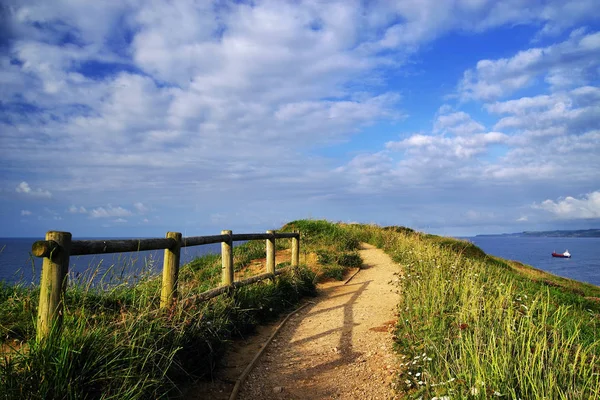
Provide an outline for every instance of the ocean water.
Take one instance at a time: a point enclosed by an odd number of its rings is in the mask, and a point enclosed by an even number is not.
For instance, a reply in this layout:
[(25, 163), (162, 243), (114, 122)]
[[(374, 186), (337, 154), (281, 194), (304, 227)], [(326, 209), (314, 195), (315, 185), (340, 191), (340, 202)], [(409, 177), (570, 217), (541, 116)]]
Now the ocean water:
[[(567, 238), (533, 237), (471, 237), (466, 239), (478, 246), (488, 254), (522, 262), (555, 275), (593, 284), (600, 285), (600, 238)], [(573, 258), (567, 259), (551, 257), (552, 252), (562, 253), (567, 249)]]
[[(483, 249), (486, 253), (508, 259), (516, 260), (554, 274), (584, 282), (600, 285), (600, 238), (567, 238), (495, 237), (471, 237), (466, 239)], [(110, 276), (116, 279), (134, 279), (143, 274), (157, 274), (161, 272), (164, 251), (157, 251), (71, 257), (70, 272), (72, 277), (80, 277), (85, 282), (91, 274), (95, 273), (97, 281), (107, 270), (111, 270)], [(0, 238), (0, 280), (11, 284), (21, 282), (26, 284), (39, 282), (41, 271), (41, 259), (30, 256), (31, 245), (37, 238)], [(196, 257), (211, 253), (220, 254), (220, 244), (206, 245), (182, 248), (181, 263), (189, 262)], [(571, 259), (562, 259), (550, 257), (552, 252), (564, 252), (567, 248), (573, 257)]]
[[(145, 275), (159, 274), (162, 269), (164, 250), (156, 250), (154, 251), (147, 251), (98, 255), (76, 256), (71, 257), (69, 268), (70, 278), (87, 282), (91, 279), (98, 284), (104, 276), (103, 282), (108, 284), (112, 283), (131, 282)], [(20, 283), (27, 284), (34, 284), (39, 283), (41, 273), (42, 259), (31, 256), (31, 245), (40, 238), (0, 238), (0, 280), (10, 284)], [(205, 245), (182, 248), (180, 261), (182, 264), (190, 261), (197, 257), (212, 253), (219, 254), (222, 246), (218, 243)], [(98, 238), (79, 238), (83, 239), (100, 239)]]

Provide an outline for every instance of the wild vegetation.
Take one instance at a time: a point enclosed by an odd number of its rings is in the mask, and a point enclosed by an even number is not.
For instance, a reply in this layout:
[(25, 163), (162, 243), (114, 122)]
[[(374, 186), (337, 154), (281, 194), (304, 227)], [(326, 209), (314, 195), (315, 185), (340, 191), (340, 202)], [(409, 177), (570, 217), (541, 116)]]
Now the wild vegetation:
[[(0, 285), (0, 398), (11, 399), (83, 398), (130, 399), (176, 397), (180, 394), (177, 384), (201, 377), (210, 377), (229, 341), (236, 337), (251, 334), (256, 325), (274, 319), (282, 312), (295, 306), (302, 297), (315, 294), (315, 281), (332, 276), (341, 278), (346, 265), (360, 265), (360, 257), (353, 251), (359, 243), (340, 241), (340, 233), (329, 236), (312, 236), (307, 222), (307, 236), (302, 238), (303, 257), (309, 264), (282, 274), (274, 281), (265, 281), (245, 287), (206, 302), (192, 300), (194, 295), (219, 285), (221, 277), (221, 256), (212, 254), (198, 258), (180, 268), (179, 296), (181, 301), (166, 313), (159, 313), (160, 278), (147, 274), (130, 284), (125, 273), (119, 285), (114, 273), (100, 277), (97, 270), (89, 271), (84, 278), (73, 279), (65, 295), (65, 309), (61, 332), (50, 335), (49, 341), (35, 342), (35, 326), (39, 289), (21, 285)], [(256, 259), (265, 258), (265, 241), (250, 241), (234, 248), (234, 264), (236, 272), (243, 273)], [(277, 240), (277, 250), (289, 249), (289, 240)], [(303, 229), (305, 225), (287, 226), (284, 230)], [(332, 255), (326, 260), (317, 258), (316, 253)], [(285, 267), (290, 262), (283, 262), (277, 268)], [(98, 284), (98, 279), (113, 285)]]
[[(107, 292), (92, 285), (73, 284), (67, 292), (62, 334), (41, 343), (33, 341), (37, 290), (24, 287), (0, 285), (0, 326), (2, 350), (0, 354), (0, 398), (147, 398), (178, 397), (177, 383), (201, 376), (209, 376), (230, 339), (250, 333), (257, 324), (276, 317), (282, 311), (293, 306), (303, 296), (314, 293), (316, 279), (341, 279), (347, 267), (359, 267), (361, 263), (357, 250), (362, 240), (386, 250), (398, 264), (398, 284), (402, 287), (395, 336), (401, 366), (395, 389), (411, 398), (550, 398), (554, 399), (597, 398), (600, 392), (599, 362), (600, 288), (557, 277), (518, 263), (489, 256), (469, 242), (415, 232), (411, 228), (332, 223), (325, 221), (302, 220), (288, 223), (281, 231), (301, 230), (301, 268), (277, 279), (253, 285), (203, 303), (183, 301), (163, 315), (157, 312), (160, 291), (158, 279), (147, 277), (134, 284), (114, 285)], [(180, 270), (181, 299), (185, 299), (220, 284), (220, 255), (209, 255), (193, 261)], [(252, 242), (234, 248), (234, 264), (241, 273), (264, 255), (264, 242)], [(286, 241), (277, 241), (280, 249), (287, 247)]]
[(418, 233), (402, 227), (380, 228), (373, 226), (346, 225), (346, 229), (358, 238), (384, 249), (399, 263), (399, 280), (403, 295), (399, 306), (396, 339), (403, 369), (397, 380), (397, 389), (413, 398), (458, 398), (567, 399), (600, 398), (600, 302), (600, 288), (554, 276), (521, 264), (489, 256), (469, 242)]

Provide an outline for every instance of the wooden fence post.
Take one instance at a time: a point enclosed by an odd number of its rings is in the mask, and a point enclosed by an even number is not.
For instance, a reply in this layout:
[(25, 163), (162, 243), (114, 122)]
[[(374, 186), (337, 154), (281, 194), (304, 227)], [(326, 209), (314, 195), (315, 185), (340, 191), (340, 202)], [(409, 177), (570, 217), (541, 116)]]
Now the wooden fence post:
[[(266, 273), (275, 273), (275, 253), (276, 249), (275, 244), (275, 236), (266, 240)], [(266, 233), (269, 234), (273, 234), (276, 232), (272, 230), (267, 230)]]
[(300, 251), (299, 236), (297, 237), (293, 237), (291, 241), (292, 248), (291, 249), (291, 266), (293, 266), (297, 267), (299, 264), (299, 255)]
[(166, 238), (174, 239), (177, 243), (174, 247), (165, 249), (164, 254), (162, 284), (160, 306), (161, 309), (166, 309), (170, 307), (177, 296), (178, 275), (179, 271), (180, 254), (182, 234), (178, 232), (167, 232)]
[(233, 259), (233, 249), (232, 230), (222, 230), (220, 235), (229, 235), (229, 239), (225, 242), (221, 242), (222, 256), (222, 286), (228, 286), (232, 284), (234, 280)]
[(59, 329), (62, 322), (64, 292), (66, 288), (69, 263), (69, 258), (72, 235), (68, 232), (49, 231), (46, 235), (45, 240), (57, 242), (58, 246), (48, 257), (44, 257), (42, 267), (42, 274), (40, 284), (40, 292), (36, 335), (38, 342), (47, 337), (54, 328)]

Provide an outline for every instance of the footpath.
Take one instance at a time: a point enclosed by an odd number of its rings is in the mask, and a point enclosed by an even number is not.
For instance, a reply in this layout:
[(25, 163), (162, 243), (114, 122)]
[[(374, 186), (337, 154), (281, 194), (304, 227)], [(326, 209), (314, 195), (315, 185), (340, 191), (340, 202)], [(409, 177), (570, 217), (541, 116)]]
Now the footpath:
[[(274, 338), (241, 387), (237, 399), (241, 400), (248, 399), (394, 399), (392, 386), (398, 364), (397, 357), (393, 351), (393, 328), (396, 322), (396, 308), (399, 301), (399, 292), (397, 283), (401, 269), (381, 250), (367, 244), (362, 244), (360, 254), (364, 261), (363, 267), (348, 281), (326, 283), (319, 286), (319, 295), (305, 307), (292, 316)], [(228, 399), (236, 379), (275, 329), (277, 325), (262, 328), (256, 336), (234, 344), (225, 361), (225, 367), (211, 384), (201, 384), (188, 390), (185, 399)]]

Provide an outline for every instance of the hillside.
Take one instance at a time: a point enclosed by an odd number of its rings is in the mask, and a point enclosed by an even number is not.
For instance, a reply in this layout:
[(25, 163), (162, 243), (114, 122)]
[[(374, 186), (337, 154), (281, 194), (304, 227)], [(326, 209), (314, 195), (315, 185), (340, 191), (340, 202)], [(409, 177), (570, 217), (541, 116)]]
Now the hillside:
[[(367, 365), (375, 369), (363, 376), (380, 376), (382, 365), (375, 359), (383, 354), (357, 341), (361, 330), (391, 329), (389, 341), (376, 341), (380, 346), (397, 350), (397, 360), (386, 359), (384, 384), (401, 398), (427, 398), (596, 398), (600, 390), (600, 287), (553, 276), (528, 266), (489, 256), (470, 242), (416, 232), (409, 228), (337, 223), (302, 219), (285, 225), (281, 230), (301, 232), (301, 266), (274, 279), (228, 292), (207, 302), (196, 302), (197, 294), (220, 284), (221, 260), (219, 255), (206, 256), (180, 268), (180, 301), (162, 315), (155, 310), (160, 298), (160, 278), (149, 276), (133, 285), (124, 283), (107, 290), (90, 285), (74, 284), (67, 289), (62, 331), (49, 340), (35, 342), (34, 327), (39, 289), (22, 286), (0, 286), (0, 391), (5, 399), (80, 398), (113, 398), (134, 399), (179, 397), (182, 385), (198, 379), (212, 380), (216, 368), (227, 368), (221, 362), (233, 339), (248, 337), (257, 325), (272, 321), (314, 293), (316, 281), (343, 280), (349, 268), (361, 267), (360, 243), (367, 243), (386, 252), (393, 263), (384, 266), (370, 265), (351, 284), (373, 287), (367, 295), (381, 298), (391, 290), (400, 292), (392, 318), (383, 325), (368, 319), (383, 310), (379, 304), (364, 303), (355, 315), (352, 306), (341, 301), (352, 292), (339, 292), (331, 306), (318, 305), (318, 297), (310, 301), (319, 312), (341, 312), (346, 323), (323, 331), (340, 335), (334, 349), (320, 350), (305, 358), (296, 346), (314, 340), (289, 341), (288, 352), (300, 355), (280, 369), (269, 369), (269, 380), (278, 383), (278, 373), (317, 373), (310, 381), (327, 383), (325, 361), (352, 376)], [(253, 241), (233, 249), (237, 276), (252, 275), (263, 269), (260, 258), (265, 255), (265, 241)], [(279, 267), (284, 267), (289, 256), (285, 240), (277, 240)], [(282, 397), (294, 391), (276, 387), (264, 396)], [(318, 319), (307, 313), (305, 323), (326, 323), (330, 318)], [(272, 359), (279, 358), (281, 346), (273, 345)], [(383, 280), (376, 274), (378, 268), (388, 268)], [(352, 382), (352, 393), (360, 393), (361, 385)], [(352, 301), (361, 306), (358, 293)], [(335, 392), (353, 396), (341, 389)], [(345, 378), (339, 385), (350, 385)], [(301, 325), (302, 314), (295, 317)]]

